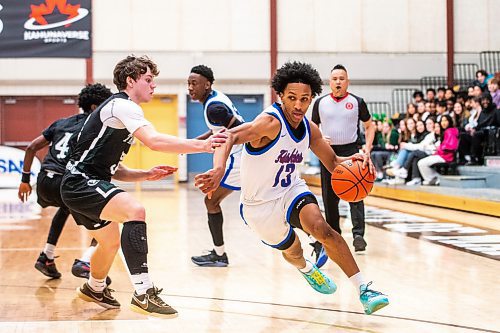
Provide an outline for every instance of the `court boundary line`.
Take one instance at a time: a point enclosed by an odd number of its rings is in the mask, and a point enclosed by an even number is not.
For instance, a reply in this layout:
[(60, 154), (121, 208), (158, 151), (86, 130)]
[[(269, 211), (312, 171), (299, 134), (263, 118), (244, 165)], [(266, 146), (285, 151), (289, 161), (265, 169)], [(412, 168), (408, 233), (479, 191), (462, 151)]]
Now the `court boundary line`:
[[(367, 316), (364, 312), (325, 308), (300, 305), (278, 303), (226, 298), (197, 296), (189, 295), (171, 294), (161, 293), (166, 296), (172, 297), (209, 300), (224, 301), (251, 304), (294, 308), (298, 309), (317, 310), (329, 312), (342, 313), (357, 315)], [(489, 329), (455, 324), (415, 318), (376, 314), (374, 314), (369, 317), (376, 317), (428, 324), (440, 326), (458, 328), (489, 333), (500, 333), (500, 331), (491, 330)], [(38, 288), (41, 286), (28, 286), (6, 285), (0, 284), (0, 287), (21, 288), (27, 288), (29, 289)], [(122, 294), (125, 293), (130, 294), (130, 292), (117, 290), (114, 292)], [(13, 321), (12, 323), (30, 323), (29, 321)], [(59, 288), (57, 289), (64, 290), (73, 291), (73, 288)], [(96, 320), (96, 322), (100, 321), (107, 322), (112, 321), (117, 319), (111, 319), (109, 320)], [(209, 309), (208, 311), (224, 312), (225, 311), (213, 310)], [(0, 323), (11, 323), (10, 321), (1, 321)], [(31, 321), (34, 323), (38, 323), (43, 321)], [(74, 321), (66, 321), (69, 322), (80, 322), (76, 320)], [(64, 321), (50, 321), (53, 322), (66, 322)], [(290, 320), (287, 318), (278, 318), (281, 319)], [(324, 325), (335, 326), (331, 324), (326, 324)], [(272, 318), (279, 319), (274, 317), (267, 317)]]

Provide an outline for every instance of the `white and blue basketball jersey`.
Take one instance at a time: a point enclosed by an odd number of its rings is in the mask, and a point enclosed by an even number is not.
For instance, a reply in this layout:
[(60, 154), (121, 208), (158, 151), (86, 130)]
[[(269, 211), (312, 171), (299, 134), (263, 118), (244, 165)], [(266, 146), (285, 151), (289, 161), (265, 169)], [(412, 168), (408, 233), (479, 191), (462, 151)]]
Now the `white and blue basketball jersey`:
[[(231, 153), (226, 164), (226, 170), (220, 185), (223, 187), (233, 190), (240, 190), (240, 165), (242, 145), (234, 145), (231, 151)], [(224, 94), (216, 90), (212, 90), (206, 101), (204, 103), (204, 116), (207, 127), (214, 132), (220, 131), (226, 127), (214, 124), (210, 122), (208, 115), (208, 110), (210, 106), (214, 106), (216, 104), (223, 104), (228, 111), (237, 119), (241, 122), (244, 122), (244, 118), (240, 115), (230, 99)]]
[(241, 171), (241, 202), (248, 205), (259, 204), (276, 199), (283, 196), (293, 185), (301, 181), (298, 170), (297, 165), (303, 162), (305, 154), (309, 148), (310, 140), (310, 129), (308, 120), (304, 117), (303, 122), (298, 126), (305, 126), (302, 137), (299, 138), (294, 135), (289, 124), (286, 120), (280, 105), (276, 103), (263, 111), (275, 117), (281, 122), (281, 129), (279, 134), (274, 140), (264, 147), (258, 148), (251, 148), (248, 142), (243, 149), (240, 169)]
[(204, 103), (204, 115), (206, 124), (208, 128), (215, 132), (221, 130), (225, 128), (224, 126), (216, 125), (212, 124), (209, 120), (207, 111), (209, 106), (215, 104), (224, 104), (227, 108), (232, 113), (235, 118), (244, 123), (244, 120), (235, 107), (230, 99), (224, 94), (216, 90), (212, 90), (206, 101)]

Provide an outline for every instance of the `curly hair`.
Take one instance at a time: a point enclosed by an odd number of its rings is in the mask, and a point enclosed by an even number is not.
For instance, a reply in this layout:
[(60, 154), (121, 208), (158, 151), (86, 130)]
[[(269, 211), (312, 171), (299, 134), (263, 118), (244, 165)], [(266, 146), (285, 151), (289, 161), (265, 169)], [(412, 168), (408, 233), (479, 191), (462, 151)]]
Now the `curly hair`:
[(115, 67), (113, 73), (113, 82), (120, 92), (128, 86), (126, 81), (127, 77), (131, 77), (133, 80), (137, 81), (141, 75), (145, 74), (149, 68), (153, 76), (157, 76), (159, 73), (157, 66), (149, 57), (145, 56), (137, 57), (133, 55), (129, 55), (124, 59), (119, 62)]
[(112, 95), (111, 90), (104, 85), (99, 83), (89, 84), (83, 88), (80, 92), (78, 96), (78, 106), (85, 112), (83, 113), (88, 113), (92, 112), (91, 106), (94, 105), (98, 106)]
[(313, 97), (320, 94), (322, 91), (322, 80), (318, 72), (310, 64), (293, 61), (295, 62), (286, 62), (282, 67), (278, 69), (272, 80), (271, 86), (278, 94), (283, 93), (286, 87), (290, 83), (301, 83), (310, 85)]
[(215, 80), (213, 72), (211, 68), (207, 66), (203, 65), (196, 65), (198, 66), (194, 66), (191, 70), (191, 74), (192, 73), (198, 74), (204, 76), (212, 85), (214, 81)]

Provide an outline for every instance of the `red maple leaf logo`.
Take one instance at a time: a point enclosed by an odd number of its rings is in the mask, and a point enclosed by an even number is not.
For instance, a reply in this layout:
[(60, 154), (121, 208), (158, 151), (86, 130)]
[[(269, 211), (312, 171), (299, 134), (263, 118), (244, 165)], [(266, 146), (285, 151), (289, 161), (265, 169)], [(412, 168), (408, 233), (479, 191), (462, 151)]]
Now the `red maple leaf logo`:
[[(74, 5), (67, 4), (67, 0), (45, 0), (45, 3), (40, 4), (39, 6), (35, 5), (30, 5), (31, 11), (30, 18), (34, 18), (37, 23), (41, 25), (49, 24), (44, 17), (44, 15), (48, 15), (53, 13), (55, 8), (57, 7), (60, 13), (68, 16), (67, 19), (70, 19), (74, 17), (78, 16), (78, 11), (80, 7), (80, 4)], [(70, 25), (69, 23), (66, 27)]]

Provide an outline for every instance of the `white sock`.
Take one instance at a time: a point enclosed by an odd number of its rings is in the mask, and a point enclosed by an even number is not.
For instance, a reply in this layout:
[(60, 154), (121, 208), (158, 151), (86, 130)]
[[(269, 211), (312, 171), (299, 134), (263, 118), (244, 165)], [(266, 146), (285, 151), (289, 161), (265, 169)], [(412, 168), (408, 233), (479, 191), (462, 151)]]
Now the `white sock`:
[(87, 248), (80, 258), (79, 260), (86, 262), (90, 262), (90, 260), (97, 247), (98, 246), (89, 246), (91, 247)]
[(305, 263), (306, 263), (304, 268), (299, 269), (299, 271), (300, 271), (305, 274), (309, 274), (313, 269), (313, 265), (310, 261), (306, 260)]
[(218, 256), (222, 256), (225, 252), (225, 248), (224, 245), (220, 245), (222, 246), (214, 246), (214, 249), (216, 253)]
[(314, 236), (310, 235), (308, 236), (311, 242), (311, 243), (315, 243), (317, 241)]
[(102, 292), (103, 290), (106, 286), (105, 279), (97, 279), (95, 278), (90, 274), (88, 282), (89, 286), (95, 291), (98, 292)]
[(130, 274), (131, 280), (138, 295), (140, 295), (145, 294), (148, 289), (153, 287), (153, 285), (151, 281), (150, 282), (149, 274), (147, 273), (143, 273), (139, 274), (131, 275)]
[(360, 293), (360, 288), (362, 285), (366, 285), (364, 278), (361, 272), (359, 272), (355, 274), (352, 276), (348, 278), (356, 289), (359, 295)]
[(56, 246), (48, 243), (46, 243), (43, 252), (46, 254), (47, 258), (53, 260), (54, 258), (55, 250)]

